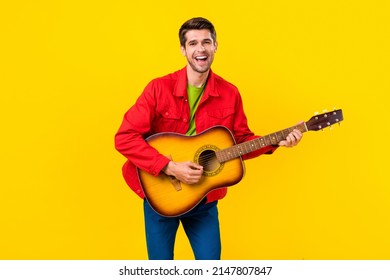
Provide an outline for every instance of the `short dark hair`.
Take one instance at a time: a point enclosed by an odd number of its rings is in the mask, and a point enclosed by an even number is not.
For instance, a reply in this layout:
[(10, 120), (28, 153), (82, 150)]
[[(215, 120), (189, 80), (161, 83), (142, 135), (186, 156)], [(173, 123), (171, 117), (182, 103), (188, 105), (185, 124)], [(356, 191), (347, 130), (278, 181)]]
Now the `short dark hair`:
[(186, 36), (185, 38), (186, 33), (190, 30), (197, 30), (206, 29), (210, 31), (212, 39), (213, 39), (215, 43), (216, 39), (216, 32), (214, 27), (212, 23), (208, 20), (204, 18), (200, 17), (196, 17), (188, 20), (182, 25), (179, 31), (179, 35), (180, 45), (184, 47), (186, 42)]

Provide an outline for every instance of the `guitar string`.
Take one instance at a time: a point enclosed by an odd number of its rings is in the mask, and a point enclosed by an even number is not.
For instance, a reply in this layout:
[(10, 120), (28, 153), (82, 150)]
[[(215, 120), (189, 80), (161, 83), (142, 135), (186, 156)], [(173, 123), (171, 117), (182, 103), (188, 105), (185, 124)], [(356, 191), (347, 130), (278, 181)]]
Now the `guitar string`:
[[(283, 134), (285, 133), (289, 133), (292, 129), (299, 127), (298, 126), (294, 126), (289, 128), (288, 128), (272, 134), (266, 135), (262, 137), (246, 142), (239, 144), (238, 145), (229, 147), (223, 150), (222, 157), (223, 159), (227, 158), (228, 159), (234, 158), (239, 156), (244, 155), (257, 149), (259, 149), (267, 146), (272, 145), (272, 141), (270, 138), (267, 142), (267, 137), (269, 138), (273, 136), (271, 135), (276, 135), (276, 138), (279, 138), (277, 134), (278, 133), (282, 133), (284, 140), (285, 138)], [(204, 155), (199, 156), (199, 161), (204, 160), (202, 161), (207, 161), (213, 158), (217, 158), (216, 153), (217, 152), (213, 151), (215, 153)], [(260, 143), (260, 141), (265, 142), (265, 146), (264, 143)], [(254, 150), (252, 146), (255, 145), (255, 149)], [(228, 154), (228, 156), (224, 155)]]
[[(266, 135), (262, 137), (255, 139), (251, 141), (242, 143), (235, 146), (232, 146), (222, 150), (222, 159), (227, 160), (244, 155), (257, 149), (271, 145), (273, 141), (269, 140), (270, 144), (266, 143), (268, 142), (266, 138), (264, 137), (271, 137), (272, 134), (269, 135)], [(212, 159), (213, 158), (217, 158), (216, 153), (215, 151), (211, 151), (214, 153), (199, 156), (199, 162), (202, 161), (208, 161)], [(289, 128), (282, 131), (285, 132), (289, 132)], [(260, 143), (260, 141), (265, 143), (268, 145), (264, 145), (264, 143)], [(255, 145), (255, 149), (254, 150), (252, 146)]]
[[(234, 147), (230, 147), (223, 150), (222, 155), (223, 158), (231, 158), (231, 156), (236, 157), (243, 155), (250, 152), (253, 151), (253, 148), (249, 146), (252, 144), (246, 143), (247, 144), (242, 143)], [(202, 160), (209, 160), (215, 157), (216, 159), (216, 152), (212, 151), (215, 153), (203, 155), (199, 156), (199, 161)], [(229, 149), (232, 152), (228, 152)], [(242, 152), (242, 150), (245, 150), (245, 152)], [(258, 146), (258, 145), (255, 144), (255, 146)], [(256, 147), (257, 150), (258, 147)]]
[[(221, 159), (225, 161), (231, 159), (241, 156), (258, 149), (268, 146), (272, 145), (276, 137), (277, 141), (282, 141), (278, 139), (281, 135), (283, 140), (287, 138), (283, 135), (290, 133), (294, 129), (299, 129), (299, 126), (297, 125), (277, 132), (254, 139), (253, 140), (229, 147), (223, 150), (222, 151)], [(206, 165), (208, 162), (207, 161), (213, 158), (217, 158), (215, 150), (214, 153), (210, 154), (204, 155), (199, 156), (199, 161), (206, 161)], [(253, 144), (256, 147), (253, 150)], [(265, 146), (264, 144), (265, 141)]]

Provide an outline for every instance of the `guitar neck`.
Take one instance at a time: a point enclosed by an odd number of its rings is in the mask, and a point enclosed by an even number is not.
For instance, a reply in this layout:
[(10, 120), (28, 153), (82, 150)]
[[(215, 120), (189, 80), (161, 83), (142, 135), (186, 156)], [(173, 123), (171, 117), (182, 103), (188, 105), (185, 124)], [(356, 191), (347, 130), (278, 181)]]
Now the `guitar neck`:
[(238, 144), (222, 150), (217, 151), (216, 154), (217, 158), (220, 163), (225, 162), (244, 155), (249, 153), (271, 145), (277, 145), (281, 141), (286, 139), (287, 135), (295, 129), (299, 130), (303, 133), (308, 131), (305, 121), (295, 126), (290, 127), (283, 130), (272, 133), (268, 135), (245, 142)]

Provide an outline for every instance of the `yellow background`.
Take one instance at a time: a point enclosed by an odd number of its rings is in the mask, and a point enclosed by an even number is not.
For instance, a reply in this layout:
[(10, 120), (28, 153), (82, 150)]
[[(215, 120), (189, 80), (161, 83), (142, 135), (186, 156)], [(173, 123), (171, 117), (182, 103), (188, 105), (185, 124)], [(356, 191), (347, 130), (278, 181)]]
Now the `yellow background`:
[[(190, 17), (203, 16), (210, 19), (216, 26), (219, 44), (213, 70), (239, 87), (242, 94), (250, 126), (257, 134), (267, 134), (307, 120), (317, 111), (342, 107), (345, 121), (331, 130), (306, 133), (300, 145), (292, 149), (280, 148), (273, 156), (265, 156), (246, 162), (246, 176), (240, 184), (231, 188), (227, 197), (219, 203), (223, 246), (223, 259), (390, 259), (389, 128), (389, 1), (346, 1), (335, 0), (321, 1), (178, 1), (79, 1), (18, 0), (0, 2), (0, 118), (1, 122), (0, 155), (0, 259), (146, 259), (143, 223), (142, 203), (125, 184), (121, 175), (121, 167), (125, 159), (114, 148), (113, 138), (125, 112), (133, 103), (149, 80), (176, 70), (186, 65), (180, 53), (177, 33), (181, 24)], [(180, 229), (175, 254), (178, 259), (192, 259), (192, 253), (184, 234)]]

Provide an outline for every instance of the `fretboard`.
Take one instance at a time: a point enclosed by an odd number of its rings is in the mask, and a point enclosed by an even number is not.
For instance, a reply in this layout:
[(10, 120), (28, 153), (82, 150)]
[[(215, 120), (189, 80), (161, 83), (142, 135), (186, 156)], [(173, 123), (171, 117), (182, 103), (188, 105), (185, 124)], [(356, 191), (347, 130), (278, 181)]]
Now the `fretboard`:
[(268, 135), (245, 142), (238, 144), (222, 150), (217, 151), (216, 154), (217, 158), (220, 163), (225, 162), (249, 153), (263, 148), (272, 145), (277, 145), (281, 141), (286, 139), (287, 135), (295, 129), (299, 129), (302, 133), (308, 131), (305, 122), (300, 124), (277, 132), (272, 133)]

